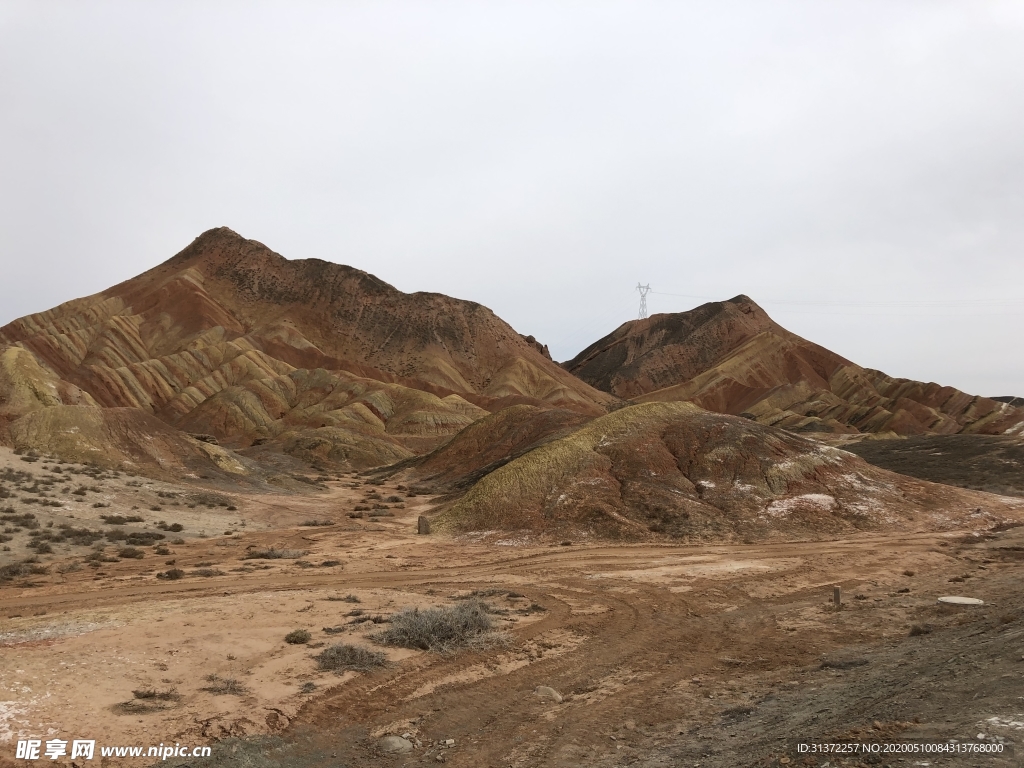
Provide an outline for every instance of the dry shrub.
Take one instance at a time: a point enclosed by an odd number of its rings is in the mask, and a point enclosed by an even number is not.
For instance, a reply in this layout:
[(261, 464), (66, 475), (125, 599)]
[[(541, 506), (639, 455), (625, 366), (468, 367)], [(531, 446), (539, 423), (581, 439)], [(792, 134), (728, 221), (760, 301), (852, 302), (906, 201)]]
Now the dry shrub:
[(173, 568), (163, 572), (159, 572), (156, 574), (156, 578), (166, 580), (179, 580), (185, 576), (185, 572), (179, 568)]
[(253, 549), (246, 553), (242, 558), (243, 560), (250, 559), (298, 559), (309, 553), (307, 551), (301, 550), (278, 549), (271, 547), (264, 549)]
[(383, 653), (356, 646), (345, 644), (336, 644), (326, 649), (315, 657), (319, 669), (326, 671), (333, 671), (339, 673), (349, 670), (360, 671), (366, 671), (387, 665), (387, 658)]
[(164, 691), (160, 691), (153, 689), (141, 689), (132, 691), (135, 699), (159, 700), (164, 701), (178, 701), (181, 697), (174, 688)]
[(232, 677), (226, 678), (222, 678), (214, 674), (210, 674), (204, 678), (210, 685), (200, 689), (218, 695), (223, 695), (227, 694), (236, 695), (244, 695), (247, 691), (246, 687), (238, 680)]
[(44, 574), (48, 571), (46, 567), (34, 564), (31, 559), (23, 562), (9, 564), (4, 566), (0, 566), (0, 583), (12, 580), (19, 577), (31, 575), (39, 575)]
[(388, 628), (371, 636), (372, 640), (383, 645), (441, 652), (450, 652), (463, 648), (484, 646), (497, 642), (501, 642), (505, 639), (495, 633), (487, 605), (478, 599), (470, 599), (452, 606), (430, 609), (406, 609), (394, 615)]
[(304, 629), (295, 630), (287, 634), (284, 639), (287, 644), (306, 644), (311, 640), (311, 636), (310, 632)]

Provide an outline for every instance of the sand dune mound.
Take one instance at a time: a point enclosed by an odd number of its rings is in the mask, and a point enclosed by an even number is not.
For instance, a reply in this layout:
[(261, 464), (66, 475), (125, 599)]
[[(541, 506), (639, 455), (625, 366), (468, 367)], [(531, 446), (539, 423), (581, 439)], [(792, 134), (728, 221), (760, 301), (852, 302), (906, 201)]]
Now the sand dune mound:
[(625, 408), (599, 418), (490, 472), (441, 514), (439, 525), (460, 531), (501, 529), (540, 532), (578, 531), (602, 537), (644, 538), (662, 535), (693, 541), (723, 540), (735, 537), (759, 539), (778, 535), (816, 537), (857, 531), (941, 527), (974, 515), (1019, 514), (1010, 500), (917, 481), (873, 467), (854, 455), (747, 419), (711, 413), (688, 403), (652, 403)]
[(1000, 434), (1024, 428), (1024, 410), (996, 400), (969, 395), (953, 388), (889, 377), (884, 373), (859, 366), (782, 328), (748, 297), (740, 296), (725, 302), (709, 303), (685, 313), (658, 315), (626, 323), (564, 364), (565, 368), (597, 388), (639, 402), (689, 401), (719, 413), (746, 414), (762, 423), (797, 431), (894, 433), (902, 435), (971, 433)]

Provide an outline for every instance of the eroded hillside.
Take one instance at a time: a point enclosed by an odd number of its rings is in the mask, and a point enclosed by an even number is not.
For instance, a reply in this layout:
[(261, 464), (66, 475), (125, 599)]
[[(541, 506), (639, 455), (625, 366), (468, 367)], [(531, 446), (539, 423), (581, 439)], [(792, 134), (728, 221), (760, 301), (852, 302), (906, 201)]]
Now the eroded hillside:
[(1024, 430), (1024, 410), (992, 399), (970, 395), (950, 387), (890, 377), (880, 371), (864, 368), (781, 327), (748, 297), (742, 295), (725, 302), (710, 303), (684, 313), (658, 315), (626, 323), (564, 364), (565, 368), (597, 388), (636, 402), (689, 401), (716, 412), (747, 415), (761, 423), (797, 431), (895, 433), (900, 435), (969, 433), (1000, 434)]

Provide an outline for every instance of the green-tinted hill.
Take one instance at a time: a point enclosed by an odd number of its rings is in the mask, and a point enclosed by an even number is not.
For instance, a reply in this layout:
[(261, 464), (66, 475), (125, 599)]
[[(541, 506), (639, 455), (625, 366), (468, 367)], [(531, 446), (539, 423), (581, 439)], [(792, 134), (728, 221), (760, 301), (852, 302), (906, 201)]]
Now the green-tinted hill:
[(747, 419), (708, 412), (688, 403), (651, 403), (624, 408), (594, 420), (491, 471), (439, 516), (438, 525), (453, 531), (527, 531), (531, 533), (637, 539), (669, 537), (691, 541), (831, 536), (860, 531), (931, 529), (1021, 516), (1024, 505), (1004, 498), (927, 483), (875, 468), (852, 454)]

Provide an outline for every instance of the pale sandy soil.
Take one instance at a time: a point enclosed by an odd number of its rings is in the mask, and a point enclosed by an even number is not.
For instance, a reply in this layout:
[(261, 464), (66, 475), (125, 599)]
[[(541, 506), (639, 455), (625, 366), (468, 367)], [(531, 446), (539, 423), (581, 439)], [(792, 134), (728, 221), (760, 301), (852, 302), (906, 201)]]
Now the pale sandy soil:
[[(355, 486), (347, 476), (314, 493), (296, 494), (217, 489), (238, 508), (190, 509), (183, 502), (195, 487), (156, 484), (125, 488), (126, 478), (100, 481), (111, 509), (71, 502), (67, 509), (45, 508), (56, 519), (98, 525), (97, 515), (138, 505), (151, 529), (150, 497), (158, 491), (181, 493), (182, 505), (162, 508), (160, 519), (183, 522), (183, 544), (168, 544), (169, 554), (87, 565), (88, 548), (60, 546), (39, 560), (50, 570), (0, 584), (0, 765), (13, 757), (13, 741), (26, 737), (94, 738), (106, 744), (215, 743), (226, 738), (279, 734), (288, 744), (313, 733), (337, 765), (381, 765), (377, 737), (406, 732), (420, 743), (411, 755), (385, 759), (391, 764), (445, 761), (455, 766), (714, 765), (777, 765), (786, 751), (753, 725), (744, 744), (768, 744), (742, 761), (720, 745), (681, 760), (701, 732), (740, 732), (728, 712), (757, 712), (790, 690), (824, 691), (825, 683), (806, 683), (829, 654), (904, 648), (914, 623), (935, 625), (930, 643), (985, 615), (999, 631), (1021, 629), (1019, 583), (1024, 545), (1016, 529), (987, 536), (959, 533), (864, 536), (839, 541), (691, 547), (586, 543), (560, 546), (522, 536), (416, 536), (415, 520), (433, 501), (426, 497), (407, 498), (380, 521), (346, 516), (372, 487), (385, 497), (404, 494), (394, 486)], [(484, 592), (510, 642), (482, 651), (448, 656), (386, 648), (391, 665), (378, 672), (337, 675), (319, 672), (312, 657), (319, 649), (283, 642), (292, 629), (309, 629), (313, 645), (343, 641), (371, 647), (372, 624), (345, 625), (353, 608), (386, 615), (404, 607), (447, 605), (474, 590)], [(920, 713), (921, 725), (962, 735), (985, 715), (1010, 717), (1014, 713), (959, 699), (962, 712)], [(950, 592), (982, 597), (989, 613), (938, 613), (935, 599)], [(118, 708), (142, 689), (174, 692), (178, 697), (142, 713)], [(242, 560), (247, 550), (269, 546), (305, 552), (296, 559)], [(237, 680), (246, 689), (239, 695), (206, 692), (208, 674)], [(879, 704), (830, 727), (873, 727)], [(539, 684), (560, 690), (561, 703), (533, 695)], [(829, 601), (834, 584), (843, 587), (844, 609), (836, 612)], [(171, 582), (155, 575), (172, 567), (183, 569), (185, 577)], [(1022, 669), (1012, 668), (1006, 681), (1019, 687)], [(332, 526), (302, 527), (313, 518), (335, 522)], [(72, 562), (82, 566), (60, 574), (56, 566)], [(2, 466), (22, 467), (8, 454)], [(220, 575), (195, 576), (200, 567)], [(323, 627), (346, 627), (330, 636)], [(360, 603), (337, 600), (351, 593)]]

